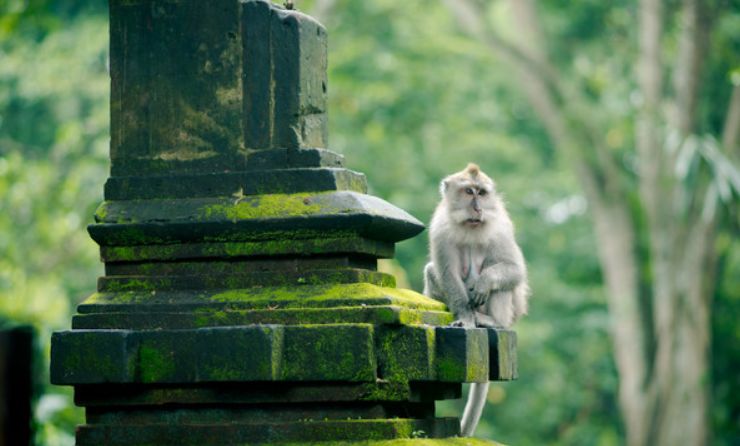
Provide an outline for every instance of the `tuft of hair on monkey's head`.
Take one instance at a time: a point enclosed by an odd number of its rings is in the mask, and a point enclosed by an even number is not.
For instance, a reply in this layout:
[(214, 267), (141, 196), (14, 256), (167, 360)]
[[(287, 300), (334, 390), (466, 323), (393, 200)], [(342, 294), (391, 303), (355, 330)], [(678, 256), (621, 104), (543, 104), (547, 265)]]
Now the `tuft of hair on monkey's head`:
[(444, 199), (451, 183), (456, 183), (471, 182), (481, 186), (488, 186), (492, 192), (495, 187), (495, 182), (487, 175), (483, 172), (477, 164), (471, 162), (467, 164), (465, 169), (447, 176), (440, 182), (440, 193)]
[(465, 171), (466, 172), (473, 178), (477, 177), (480, 172), (481, 172), (479, 167), (477, 164), (473, 163), (469, 163), (466, 168)]

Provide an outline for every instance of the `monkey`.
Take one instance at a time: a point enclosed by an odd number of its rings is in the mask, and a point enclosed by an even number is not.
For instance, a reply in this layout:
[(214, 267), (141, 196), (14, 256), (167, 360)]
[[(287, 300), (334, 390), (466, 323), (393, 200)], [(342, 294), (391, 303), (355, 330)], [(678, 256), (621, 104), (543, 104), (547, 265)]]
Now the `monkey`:
[(286, 0), (284, 4), (285, 9), (292, 10), (294, 9), (294, 1), (292, 0)]
[[(424, 268), (424, 294), (447, 304), (455, 319), (451, 326), (467, 327), (509, 328), (523, 315), (527, 314), (529, 291), (525, 261), (521, 250), (515, 240), (513, 224), (505, 208), (502, 197), (497, 191), (494, 181), (475, 164), (471, 163), (463, 170), (445, 177), (440, 184), (441, 200), (436, 208), (430, 223), (430, 261)], [(487, 383), (472, 383), (461, 423), (461, 435), (472, 437), (481, 415), (489, 387)]]

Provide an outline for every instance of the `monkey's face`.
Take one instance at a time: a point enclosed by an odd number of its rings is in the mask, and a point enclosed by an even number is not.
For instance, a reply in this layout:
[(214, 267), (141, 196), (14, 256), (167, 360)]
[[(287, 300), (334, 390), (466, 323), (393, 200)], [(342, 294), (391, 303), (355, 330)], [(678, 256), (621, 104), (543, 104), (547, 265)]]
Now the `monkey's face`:
[(473, 229), (477, 229), (485, 226), (486, 222), (491, 218), (492, 214), (495, 210), (495, 192), (492, 184), (487, 182), (468, 179), (448, 185), (447, 200), (451, 218), (458, 224), (466, 228)]

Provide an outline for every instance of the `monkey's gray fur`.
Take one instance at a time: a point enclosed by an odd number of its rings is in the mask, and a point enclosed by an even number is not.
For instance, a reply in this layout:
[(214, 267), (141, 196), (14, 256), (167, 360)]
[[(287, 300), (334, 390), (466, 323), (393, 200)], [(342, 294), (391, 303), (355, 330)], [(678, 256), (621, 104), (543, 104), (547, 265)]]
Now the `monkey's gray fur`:
[[(527, 313), (529, 291), (525, 261), (521, 251), (515, 240), (513, 225), (492, 180), (475, 165), (471, 163), (462, 171), (446, 177), (439, 186), (442, 198), (435, 211), (430, 226), (430, 261), (424, 269), (424, 294), (446, 303), (456, 320), (452, 325), (468, 327), (510, 328), (518, 318)], [(461, 424), (462, 436), (472, 436), (481, 415), (488, 389), (488, 383), (473, 383), (471, 387)]]

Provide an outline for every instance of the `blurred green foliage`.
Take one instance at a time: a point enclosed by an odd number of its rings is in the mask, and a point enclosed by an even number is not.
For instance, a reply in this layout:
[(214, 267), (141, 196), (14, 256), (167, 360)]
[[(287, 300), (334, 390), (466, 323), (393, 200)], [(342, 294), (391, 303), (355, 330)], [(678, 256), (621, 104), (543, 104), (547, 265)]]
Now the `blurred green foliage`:
[[(531, 314), (518, 325), (520, 380), (492, 386), (479, 435), (510, 444), (616, 445), (624, 441), (616, 403), (617, 377), (611, 353), (609, 322), (587, 207), (570, 170), (555, 154), (541, 126), (523, 98), (510, 85), (510, 71), (459, 34), (449, 12), (437, 2), (414, 0), (336, 1), (325, 19), (330, 37), (330, 148), (346, 155), (349, 167), (368, 174), (371, 191), (428, 222), (438, 198), (437, 181), (474, 160), (495, 179), (505, 196), (528, 262), (534, 294)], [(0, 2), (0, 316), (15, 323), (31, 323), (40, 330), (41, 356), (47, 362), (50, 331), (67, 327), (75, 305), (91, 292), (102, 270), (95, 245), (84, 230), (101, 198), (107, 172), (109, 85), (107, 73), (107, 11), (103, 2), (47, 0), (5, 0)], [(609, 109), (599, 110), (609, 122), (606, 138), (616, 150), (632, 138), (629, 76), (634, 54), (634, 2), (546, 1), (542, 10), (547, 26), (558, 38), (549, 43), (578, 71), (585, 72), (586, 90), (610, 91)], [(713, 354), (714, 410), (717, 445), (730, 445), (738, 436), (740, 409), (740, 327), (740, 256), (730, 227), (720, 239), (726, 248), (716, 295)], [(73, 425), (82, 421), (81, 411), (72, 407), (69, 389), (45, 385), (36, 410), (39, 426), (38, 445), (72, 445)], [(426, 234), (398, 245), (398, 258), (415, 290), (421, 288), (421, 269), (426, 261)], [(458, 416), (462, 401), (441, 404), (437, 414)], [(721, 32), (727, 37), (740, 21), (738, 14), (727, 19)], [(726, 37), (721, 51), (737, 59), (738, 46)], [(709, 126), (720, 126), (721, 114), (706, 106)], [(722, 91), (713, 84), (707, 86), (717, 98), (717, 109), (724, 110)], [(298, 7), (310, 12), (315, 1), (297, 1)]]

